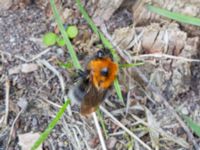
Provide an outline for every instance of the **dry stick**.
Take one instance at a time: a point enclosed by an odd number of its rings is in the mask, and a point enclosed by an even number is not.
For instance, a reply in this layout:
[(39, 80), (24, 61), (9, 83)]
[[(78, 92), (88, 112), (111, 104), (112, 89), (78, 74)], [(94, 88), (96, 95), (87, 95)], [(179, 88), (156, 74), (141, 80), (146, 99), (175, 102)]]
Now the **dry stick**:
[(137, 141), (142, 145), (144, 145), (142, 146), (149, 150), (152, 150), (150, 147), (141, 140), (139, 139), (141, 138), (139, 138), (132, 132), (127, 128), (119, 121), (110, 113), (104, 108), (105, 107), (100, 106), (101, 111), (102, 111), (108, 116), (120, 127), (125, 131)]
[[(64, 118), (62, 118), (63, 128), (64, 128), (64, 132), (67, 133), (67, 136), (75, 149), (80, 149), (78, 148), (80, 145), (79, 140), (77, 141), (75, 136), (75, 140), (74, 137), (74, 135), (73, 137), (70, 127), (69, 129), (69, 124), (66, 122)], [(76, 135), (75, 132), (74, 134)]]
[(42, 64), (48, 68), (50, 70), (58, 77), (61, 87), (62, 92), (65, 93), (65, 84), (64, 80), (62, 76), (55, 68), (55, 67), (52, 66), (48, 61), (44, 60), (39, 60), (38, 62)]
[(80, 144), (78, 136), (77, 138), (77, 133), (75, 129), (73, 128), (71, 129), (74, 135), (76, 142), (78, 146), (77, 145), (78, 149), (81, 149), (81, 145)]
[[(58, 77), (61, 87), (62, 92), (64, 97), (63, 96), (64, 101), (68, 99), (66, 95), (65, 94), (65, 84), (64, 80), (62, 76), (55, 68), (55, 67), (52, 66), (48, 61), (44, 60), (38, 60), (38, 62), (42, 64), (48, 68), (50, 70)], [(70, 115), (71, 117), (72, 113), (70, 105), (68, 105), (67, 110), (69, 115)]]
[(158, 128), (150, 126), (149, 125), (149, 124), (135, 115), (133, 114), (131, 114), (132, 117), (139, 122), (144, 125), (151, 129), (156, 131), (160, 133), (163, 137), (165, 137), (169, 140), (173, 141), (173, 142), (178, 144), (182, 146), (183, 146), (183, 147), (188, 149), (189, 148), (189, 144), (187, 142), (180, 138), (178, 138), (175, 136), (165, 132), (162, 128)]
[(126, 116), (128, 113), (128, 112), (130, 105), (130, 98), (131, 84), (131, 80), (129, 75), (128, 80), (129, 80), (128, 84), (129, 82), (128, 89), (129, 87), (127, 97), (126, 112)]
[(48, 48), (42, 51), (42, 52), (38, 54), (33, 56), (33, 57), (29, 59), (25, 59), (24, 57), (17, 55), (13, 56), (24, 61), (27, 63), (31, 62), (39, 58), (43, 55), (50, 51), (52, 48)]
[(45, 98), (43, 99), (44, 98), (39, 98), (40, 101), (44, 102), (45, 101), (51, 105), (56, 107), (60, 109), (62, 106), (55, 103)]
[(9, 77), (6, 77), (5, 88), (6, 93), (5, 96), (5, 113), (4, 124), (7, 125), (8, 118), (9, 108), (9, 100), (10, 86), (10, 82), (8, 78)]
[[(188, 148), (189, 146), (189, 144), (185, 141), (180, 138), (179, 138), (175, 136), (170, 133), (166, 133), (162, 128), (156, 128), (148, 125), (148, 123), (146, 123), (146, 122), (135, 115), (133, 114), (131, 114), (132, 117), (139, 122), (144, 125), (151, 129), (156, 131), (160, 133), (162, 136), (167, 138), (175, 143), (176, 143), (184, 147), (184, 148)], [(139, 105), (135, 105), (131, 107), (128, 109), (137, 110), (144, 111), (144, 107), (143, 107)], [(126, 112), (126, 108), (122, 108), (122, 109), (115, 110), (111, 112), (114, 115), (116, 115), (120, 113)]]
[[(193, 144), (196, 150), (199, 150), (200, 148), (196, 142), (193, 135), (192, 134), (187, 126), (176, 112), (173, 108), (167, 101), (158, 91), (159, 91), (156, 87), (152, 85), (148, 85), (148, 87), (146, 87), (147, 89), (151, 91), (158, 96), (159, 96), (160, 99), (168, 109), (172, 112), (173, 116), (175, 116), (178, 121), (183, 128), (187, 134), (189, 139)], [(143, 80), (144, 82), (148, 83), (148, 82), (147, 78), (143, 75), (139, 69), (135, 68), (134, 69)]]
[(83, 135), (81, 131), (80, 132), (80, 128), (77, 127), (79, 126), (74, 125), (72, 126), (76, 129), (83, 140), (88, 150), (90, 150), (89, 146), (86, 140), (85, 139), (84, 137), (83, 139)]
[(152, 57), (159, 58), (163, 58), (167, 59), (167, 58), (171, 59), (180, 60), (188, 62), (200, 62), (200, 60), (198, 59), (192, 59), (183, 57), (170, 55), (161, 53), (156, 53), (152, 54), (147, 54), (135, 56), (132, 57), (132, 60), (136, 60), (134, 59), (139, 60), (137, 59), (142, 60), (147, 59)]
[[(155, 86), (151, 85), (149, 85), (149, 90), (151, 90), (154, 94), (159, 95), (162, 101), (167, 108), (172, 111), (172, 113), (176, 118), (187, 134), (189, 139), (193, 144), (196, 150), (199, 150), (200, 149), (198, 145), (194, 139), (194, 137), (187, 126), (176, 112), (173, 108), (162, 95), (158, 92), (156, 91), (159, 91)], [(124, 60), (128, 63), (131, 63), (131, 60), (123, 54), (122, 50), (114, 43), (113, 45), (114, 45), (116, 49)], [(139, 69), (135, 68), (133, 68), (141, 78), (143, 81), (143, 82), (147, 83), (146, 86), (147, 84), (148, 86), (148, 81), (146, 77), (146, 76), (143, 75)], [(111, 41), (111, 37), (108, 33), (105, 26), (102, 26), (101, 29), (104, 34), (106, 37), (107, 38)], [(186, 58), (181, 60), (187, 60), (188, 62), (188, 59)], [(178, 59), (176, 57), (172, 57), (170, 58), (174, 58)], [(191, 61), (190, 59), (189, 61)]]
[(107, 150), (103, 136), (101, 130), (97, 117), (95, 112), (92, 113), (92, 114), (95, 124), (97, 130), (100, 140), (102, 146), (102, 150)]
[(8, 150), (9, 145), (11, 138), (14, 128), (14, 126), (19, 117), (24, 110), (25, 109), (21, 109), (21, 110), (17, 115), (12, 124), (9, 136), (6, 148), (6, 150)]
[(52, 48), (48, 48), (42, 51), (42, 52), (38, 54), (33, 56), (32, 58), (28, 59), (25, 58), (21, 56), (17, 55), (12, 55), (11, 53), (3, 51), (4, 50), (0, 50), (0, 52), (9, 56), (10, 58), (11, 56), (21, 60), (27, 63), (31, 62), (39, 58), (43, 55), (50, 51)]

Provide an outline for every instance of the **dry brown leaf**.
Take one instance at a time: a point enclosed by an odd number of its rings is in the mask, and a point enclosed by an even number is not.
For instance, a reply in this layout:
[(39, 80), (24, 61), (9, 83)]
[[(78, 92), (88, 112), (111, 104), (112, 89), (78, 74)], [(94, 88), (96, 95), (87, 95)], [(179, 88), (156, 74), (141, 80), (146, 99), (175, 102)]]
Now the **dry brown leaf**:
[[(156, 131), (149, 128), (150, 137), (152, 145), (152, 147), (156, 150), (160, 149), (159, 148), (159, 133)], [(152, 113), (146, 108), (145, 109), (147, 119), (148, 125), (153, 128), (159, 128), (158, 122), (156, 120)]]

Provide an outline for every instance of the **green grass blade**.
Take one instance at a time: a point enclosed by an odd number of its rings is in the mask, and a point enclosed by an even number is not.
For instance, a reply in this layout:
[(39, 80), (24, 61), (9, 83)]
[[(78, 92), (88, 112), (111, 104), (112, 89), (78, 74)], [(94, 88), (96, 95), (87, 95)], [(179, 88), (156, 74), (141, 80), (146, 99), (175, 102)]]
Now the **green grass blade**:
[(168, 11), (168, 10), (153, 6), (148, 4), (147, 7), (148, 10), (152, 12), (156, 13), (160, 15), (174, 20), (184, 23), (193, 25), (200, 26), (200, 19), (198, 18), (197, 18), (190, 16), (185, 15), (175, 12)]
[(92, 21), (87, 13), (84, 8), (80, 1), (81, 0), (76, 0), (76, 2), (80, 11), (82, 14), (84, 18), (90, 26), (92, 28), (93, 32), (96, 32), (94, 33), (98, 34), (98, 28), (94, 25), (93, 21)]
[(118, 96), (121, 101), (123, 101), (123, 98), (121, 90), (119, 83), (117, 79), (115, 79), (114, 82), (114, 87)]
[(200, 137), (200, 125), (194, 122), (190, 117), (184, 116), (183, 115), (184, 120), (188, 123), (187, 124), (192, 130), (196, 135)]
[(39, 138), (34, 144), (31, 149), (32, 150), (36, 150), (39, 146), (40, 144), (44, 142), (44, 141), (48, 136), (57, 123), (59, 121), (68, 105), (70, 104), (70, 100), (69, 99), (65, 101), (65, 102), (62, 106), (59, 111), (56, 115), (56, 116), (50, 123), (45, 131), (41, 134)]
[(109, 40), (105, 38), (105, 37), (99, 30), (93, 22), (87, 13), (80, 1), (81, 0), (76, 0), (78, 7), (84, 18), (90, 26), (94, 33), (97, 33), (95, 34), (99, 35), (100, 38), (104, 46), (109, 49), (114, 59), (114, 60), (118, 62), (119, 59), (115, 51), (114, 50), (113, 46), (112, 45), (109, 41)]
[(137, 63), (124, 64), (119, 64), (119, 67), (122, 68), (127, 68), (139, 66), (144, 65), (144, 62), (139, 62)]
[(58, 11), (55, 4), (54, 0), (50, 0), (50, 2), (53, 12), (55, 19), (58, 25), (58, 27), (65, 42), (68, 49), (70, 55), (72, 59), (74, 67), (77, 69), (81, 69), (81, 66), (79, 62), (76, 54), (71, 43), (67, 34), (65, 31), (61, 18), (59, 15)]
[(96, 112), (97, 112), (98, 120), (100, 121), (104, 134), (107, 140), (108, 136), (108, 132), (105, 125), (105, 121), (104, 120), (101, 112), (99, 108), (98, 108)]
[[(119, 58), (116, 53), (112, 45), (108, 39), (106, 39), (106, 38), (99, 30), (93, 22), (87, 13), (80, 1), (81, 0), (76, 0), (76, 2), (80, 11), (82, 14), (84, 18), (90, 26), (94, 33), (97, 33), (95, 34), (99, 35), (100, 38), (104, 46), (109, 49), (115, 61), (118, 62), (119, 60)], [(121, 92), (121, 88), (120, 88), (118, 80), (115, 80), (114, 85), (114, 86), (116, 90), (117, 96), (118, 94), (119, 99), (123, 101), (122, 93)]]

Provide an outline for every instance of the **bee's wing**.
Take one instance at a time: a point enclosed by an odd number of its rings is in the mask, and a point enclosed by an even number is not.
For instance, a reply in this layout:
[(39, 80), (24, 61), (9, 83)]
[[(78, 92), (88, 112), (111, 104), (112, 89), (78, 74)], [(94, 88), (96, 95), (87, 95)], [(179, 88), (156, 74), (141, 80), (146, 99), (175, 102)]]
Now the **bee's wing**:
[(91, 84), (85, 96), (84, 97), (83, 102), (81, 104), (81, 109), (80, 111), (83, 116), (84, 114), (84, 116), (89, 114), (95, 111), (96, 111), (97, 106), (103, 101), (106, 95), (107, 91), (108, 90), (98, 90), (95, 86)]

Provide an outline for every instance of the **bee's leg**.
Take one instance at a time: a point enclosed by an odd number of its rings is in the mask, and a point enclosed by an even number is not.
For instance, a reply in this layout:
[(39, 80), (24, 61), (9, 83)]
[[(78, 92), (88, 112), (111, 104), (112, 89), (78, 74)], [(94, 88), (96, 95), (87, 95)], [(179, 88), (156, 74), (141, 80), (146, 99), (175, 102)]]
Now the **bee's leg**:
[(76, 70), (75, 71), (75, 76), (73, 78), (74, 82), (76, 82), (80, 80), (80, 78), (84, 78), (84, 76), (86, 76), (84, 71), (80, 69)]

